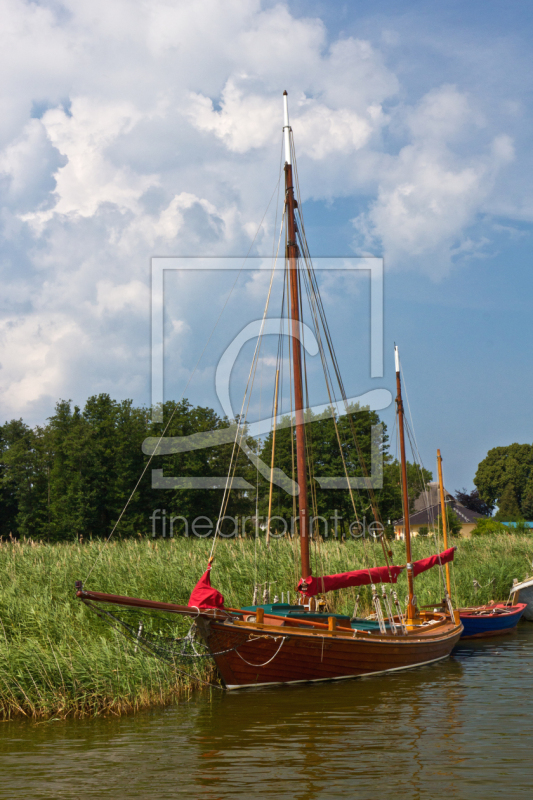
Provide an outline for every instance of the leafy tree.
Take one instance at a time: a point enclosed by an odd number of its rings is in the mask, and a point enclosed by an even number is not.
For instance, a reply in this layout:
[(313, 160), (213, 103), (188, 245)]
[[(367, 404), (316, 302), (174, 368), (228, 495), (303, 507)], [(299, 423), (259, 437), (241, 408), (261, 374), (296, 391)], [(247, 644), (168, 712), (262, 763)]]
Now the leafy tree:
[[(388, 436), (384, 424), (380, 440), (373, 440), (372, 427), (380, 424), (378, 413), (367, 408), (354, 407), (350, 411), (358, 445), (354, 441), (352, 425), (347, 414), (334, 419), (330, 416), (308, 416), (306, 423), (307, 458), (313, 465), (308, 478), (308, 494), (310, 507), (327, 522), (329, 535), (348, 535), (350, 525), (356, 518), (349, 489), (321, 489), (314, 477), (345, 477), (344, 462), (349, 477), (362, 477), (364, 474), (361, 457), (369, 473), (373, 456), (383, 460), (383, 488), (373, 490), (381, 519), (385, 526), (403, 515), (399, 462), (391, 458), (388, 452)], [(281, 469), (290, 479), (296, 473), (295, 432), (290, 426), (290, 419), (286, 418), (276, 433), (275, 467)], [(283, 518), (289, 527), (291, 517), (298, 517), (297, 497), (293, 497), (280, 487), (274, 486), (272, 515)], [(431, 473), (408, 464), (408, 479), (411, 507), (425, 482), (431, 480)], [(372, 507), (367, 489), (353, 489), (352, 494), (358, 518), (373, 522)], [(260, 514), (265, 518), (268, 513), (269, 482), (261, 479), (259, 484)], [(272, 433), (263, 442), (260, 457), (270, 468), (272, 449)], [(275, 521), (273, 527), (284, 527), (280, 521)], [(323, 534), (324, 524), (320, 521), (318, 530)], [(337, 439), (341, 440), (343, 460)]]
[(478, 466), (474, 482), (482, 499), (489, 505), (497, 504), (499, 506), (504, 492), (510, 484), (512, 488), (519, 507), (523, 498), (527, 493), (526, 488), (533, 489), (533, 485), (529, 479), (533, 480), (533, 445), (515, 443), (508, 446), (494, 448), (489, 451), (486, 457)]
[(38, 529), (33, 533), (51, 541), (70, 539), (93, 533), (98, 535), (98, 531), (88, 529), (91, 509), (91, 501), (89, 496), (90, 482), (87, 465), (91, 458), (90, 426), (76, 405), (72, 411), (70, 401), (59, 401), (56, 405), (55, 414), (49, 419), (49, 423), (43, 433), (48, 445), (48, 450), (51, 454), (51, 465), (49, 479), (49, 522), (45, 528)]
[[(117, 531), (116, 536), (152, 535), (152, 514), (158, 509), (157, 536), (163, 532), (162, 518), (166, 518), (166, 535), (178, 535), (191, 532), (187, 527), (195, 517), (206, 516), (215, 523), (222, 511), (226, 517), (248, 516), (247, 529), (252, 530), (258, 494), (259, 514), (266, 518), (270, 485), (239, 447), (234, 448), (234, 427), (209, 408), (191, 406), (187, 401), (163, 404), (163, 423), (152, 423), (148, 408), (135, 408), (131, 401), (115, 402), (107, 393), (89, 397), (83, 409), (61, 399), (45, 426), (30, 429), (21, 419), (0, 425), (0, 536), (26, 536), (50, 541), (71, 540), (80, 537), (108, 537), (135, 487), (129, 506)], [(311, 509), (327, 520), (330, 532), (337, 525), (337, 534), (346, 533), (356, 517), (348, 489), (321, 489), (314, 477), (344, 477), (343, 457), (350, 477), (363, 477), (362, 459), (370, 471), (373, 454), (383, 461), (383, 488), (375, 490), (375, 499), (384, 525), (403, 516), (399, 463), (388, 454), (388, 438), (385, 426), (376, 440), (371, 428), (381, 423), (376, 412), (355, 406), (350, 417), (309, 417), (306, 426), (307, 452), (313, 464), (308, 486)], [(289, 424), (277, 430), (275, 466), (292, 479), (295, 455), (295, 433)], [(296, 498), (275, 486), (273, 514), (288, 520), (298, 515)], [(222, 478), (220, 490), (184, 489), (172, 487), (172, 477), (189, 478)], [(157, 443), (169, 418), (171, 422), (164, 437), (175, 437), (173, 452), (155, 455), (143, 480), (136, 485), (151, 456), (150, 443)], [(232, 463), (234, 475), (244, 478), (254, 489), (237, 489), (231, 492), (225, 509), (221, 509), (224, 482)], [(413, 501), (432, 474), (408, 464), (409, 496)], [(367, 490), (353, 490), (358, 519), (374, 520)], [(209, 433), (209, 446), (186, 450), (180, 447), (180, 437)], [(273, 440), (270, 435), (260, 446), (260, 457), (269, 470)], [(159, 479), (168, 480), (167, 488), (151, 488), (152, 470), (159, 470)], [(235, 529), (235, 523), (230, 518), (222, 524), (225, 534)], [(224, 439), (213, 447), (210, 431), (219, 432)], [(247, 446), (258, 453), (258, 444), (245, 436)], [(354, 440), (352, 425), (356, 432), (357, 446)]]
[(465, 488), (455, 492), (455, 497), (457, 501), (467, 508), (485, 516), (491, 516), (495, 506), (493, 503), (486, 503), (480, 496), (479, 491), (476, 487), (469, 494)]
[(495, 516), (496, 519), (502, 521), (516, 521), (522, 518), (521, 516), (520, 509), (513, 486), (510, 482), (502, 493), (497, 514)]
[(521, 510), (522, 517), (526, 520), (531, 521), (533, 520), (533, 491), (528, 491), (525, 495), (522, 501)]
[(525, 520), (533, 521), (533, 471), (532, 471), (522, 497), (521, 506), (521, 511), (522, 515)]
[(36, 525), (42, 524), (46, 517), (46, 466), (43, 449), (40, 445), (40, 431), (31, 429), (21, 420), (13, 420), (1, 426), (0, 441), (0, 510), (0, 535), (6, 537), (10, 535), (17, 536), (22, 534), (31, 535)]

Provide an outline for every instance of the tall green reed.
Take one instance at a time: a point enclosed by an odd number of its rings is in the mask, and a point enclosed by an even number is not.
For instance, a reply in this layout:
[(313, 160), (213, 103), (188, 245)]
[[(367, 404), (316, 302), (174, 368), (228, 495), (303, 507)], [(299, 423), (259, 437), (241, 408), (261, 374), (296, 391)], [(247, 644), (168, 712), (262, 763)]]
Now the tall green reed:
[[(216, 678), (211, 664), (204, 662), (190, 674), (178, 673), (174, 668), (139, 649), (137, 653), (129, 642), (95, 616), (75, 596), (74, 580), (83, 580), (94, 564), (88, 589), (185, 604), (198, 577), (205, 571), (212, 541), (193, 539), (140, 539), (123, 541), (75, 543), (49, 545), (27, 541), (0, 544), (0, 714), (7, 717), (19, 714), (34, 717), (119, 713), (177, 701)], [(271, 583), (271, 598), (289, 592), (293, 601), (298, 577), (298, 542), (290, 539), (274, 540), (268, 549), (264, 540), (223, 540), (217, 544), (211, 582), (224, 594), (227, 607), (251, 605), (254, 584)], [(522, 579), (531, 569), (533, 539), (532, 535), (506, 535), (458, 541), (459, 548), (451, 575), (458, 605), (482, 604), (490, 599), (507, 599), (513, 578)], [(341, 572), (384, 562), (380, 546), (351, 540), (344, 543), (332, 540), (312, 544), (314, 574)], [(433, 569), (416, 580), (418, 603), (426, 606), (442, 598), (443, 586), (440, 569)], [(329, 598), (333, 610), (352, 614), (357, 593), (360, 613), (370, 609), (370, 594), (367, 587), (336, 593)], [(435, 552), (435, 541), (418, 538), (413, 545), (415, 560)], [(402, 542), (389, 543), (395, 564), (405, 560)], [(397, 584), (400, 598), (407, 592), (404, 575)]]

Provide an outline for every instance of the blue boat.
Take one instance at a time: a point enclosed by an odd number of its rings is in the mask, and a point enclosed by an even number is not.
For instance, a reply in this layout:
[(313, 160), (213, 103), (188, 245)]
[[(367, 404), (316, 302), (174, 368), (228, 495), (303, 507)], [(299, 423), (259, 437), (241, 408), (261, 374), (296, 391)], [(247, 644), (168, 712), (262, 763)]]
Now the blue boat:
[(461, 638), (482, 638), (510, 633), (515, 630), (522, 615), (527, 606), (524, 602), (513, 605), (509, 605), (503, 602), (499, 602), (477, 607), (459, 609), (460, 618), (464, 628)]

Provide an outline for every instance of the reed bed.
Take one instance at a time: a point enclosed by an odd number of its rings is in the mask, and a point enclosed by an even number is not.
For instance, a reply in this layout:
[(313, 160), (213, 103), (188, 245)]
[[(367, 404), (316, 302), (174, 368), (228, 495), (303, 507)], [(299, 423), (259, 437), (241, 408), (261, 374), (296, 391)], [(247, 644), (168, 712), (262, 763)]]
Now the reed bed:
[[(217, 691), (204, 685), (216, 683), (216, 674), (210, 662), (204, 662), (192, 673), (183, 673), (139, 649), (136, 653), (131, 643), (102, 622), (75, 598), (74, 580), (83, 580), (95, 564), (87, 589), (186, 604), (191, 590), (205, 569), (212, 541), (194, 539), (150, 540), (142, 538), (108, 543), (96, 542), (55, 544), (51, 545), (29, 541), (0, 544), (0, 716), (10, 718), (16, 715), (39, 718), (128, 713), (142, 708), (184, 701), (196, 690)], [(212, 582), (224, 595), (227, 606), (251, 605), (254, 583), (271, 582), (271, 597), (289, 591), (293, 601), (298, 573), (298, 541), (287, 539), (274, 541), (267, 550), (264, 540), (220, 540), (212, 572)], [(471, 605), (508, 597), (513, 578), (523, 579), (531, 570), (533, 535), (503, 535), (456, 541), (459, 547), (451, 577), (458, 605)], [(367, 558), (371, 565), (384, 563), (380, 545), (351, 540), (344, 543), (333, 540), (312, 544), (314, 574), (339, 572), (362, 567)], [(415, 581), (419, 605), (426, 605), (442, 598), (442, 577), (435, 568)], [(330, 598), (332, 609), (352, 614), (358, 592), (360, 613), (370, 610), (370, 596), (367, 588), (342, 591)], [(421, 558), (435, 551), (435, 541), (418, 538), (413, 543), (413, 559)], [(402, 543), (388, 542), (395, 563), (404, 563), (405, 557)], [(403, 599), (406, 592), (405, 577), (399, 578), (398, 595)]]

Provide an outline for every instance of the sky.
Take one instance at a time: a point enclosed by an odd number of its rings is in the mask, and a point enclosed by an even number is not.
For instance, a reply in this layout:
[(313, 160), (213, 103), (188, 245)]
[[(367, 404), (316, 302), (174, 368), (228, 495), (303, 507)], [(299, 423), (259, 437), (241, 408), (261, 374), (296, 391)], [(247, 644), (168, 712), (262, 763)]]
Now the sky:
[[(269, 255), (276, 238), (276, 186), (279, 176), (283, 89), (288, 91), (308, 241), (314, 257), (376, 256), (384, 259), (384, 377), (370, 378), (368, 286), (364, 277), (330, 282), (327, 302), (337, 330), (339, 359), (353, 394), (382, 386), (394, 392), (393, 343), (399, 344), (416, 436), (425, 466), (434, 471), (436, 448), (442, 449), (447, 489), (471, 488), (477, 466), (491, 447), (533, 441), (531, 348), (533, 187), (531, 129), (533, 7), (529, 1), (411, 2), (260, 2), (239, 0), (44, 2), (0, 1), (3, 22), (1, 35), (0, 189), (1, 193), (0, 420), (22, 418), (30, 425), (44, 424), (60, 397), (81, 405), (99, 391), (143, 405), (151, 402), (152, 257), (190, 257), (187, 273), (167, 275), (165, 321), (165, 399), (181, 395), (220, 410), (214, 390), (215, 359), (229, 335), (262, 307), (268, 261), (258, 278), (245, 273), (189, 386), (187, 382), (231, 289), (233, 271), (212, 279), (189, 265), (202, 255), (217, 258)], [(246, 368), (235, 369), (235, 397)], [(265, 379), (272, 376), (272, 358), (264, 357)], [(382, 416), (393, 427), (392, 406)]]

